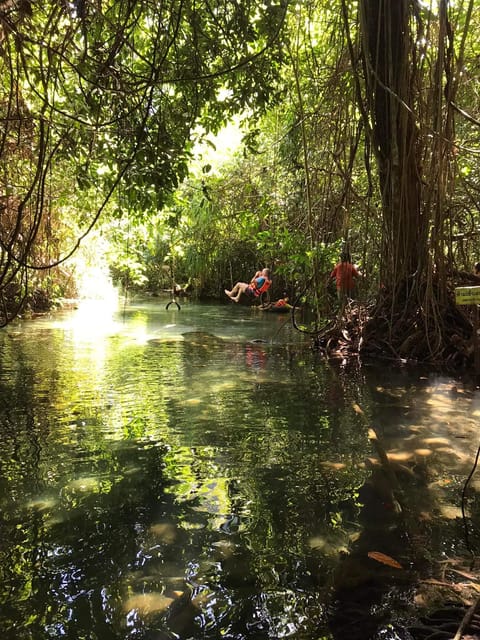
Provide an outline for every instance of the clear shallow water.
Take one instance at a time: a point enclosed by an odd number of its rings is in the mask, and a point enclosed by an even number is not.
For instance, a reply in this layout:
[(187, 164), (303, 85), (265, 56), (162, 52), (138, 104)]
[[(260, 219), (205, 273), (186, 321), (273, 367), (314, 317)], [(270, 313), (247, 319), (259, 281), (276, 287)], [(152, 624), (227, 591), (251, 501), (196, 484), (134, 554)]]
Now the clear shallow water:
[[(157, 299), (114, 309), (99, 302), (83, 303), (78, 310), (12, 325), (0, 333), (0, 498), (1, 638), (16, 639), (235, 639), (402, 637), (402, 621), (408, 618), (421, 579), (433, 576), (436, 562), (467, 556), (459, 498), (476, 453), (480, 396), (475, 388), (417, 370), (323, 362), (291, 327), (287, 316), (268, 314), (235, 305), (199, 305), (186, 301), (179, 312)], [(398, 513), (372, 437), (372, 427), (390, 459), (400, 484), (402, 514)], [(478, 522), (477, 481), (473, 478), (467, 506)], [(403, 569), (395, 569), (368, 556), (374, 550), (397, 560)], [(473, 525), (470, 543), (478, 543)]]

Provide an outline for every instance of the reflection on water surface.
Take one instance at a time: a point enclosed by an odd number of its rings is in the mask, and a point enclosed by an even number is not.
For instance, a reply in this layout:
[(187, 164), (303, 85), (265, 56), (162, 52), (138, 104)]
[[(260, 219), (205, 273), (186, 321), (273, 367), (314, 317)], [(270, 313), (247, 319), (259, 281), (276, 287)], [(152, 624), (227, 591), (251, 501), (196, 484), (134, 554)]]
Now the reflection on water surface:
[[(167, 309), (161, 300), (113, 308), (86, 302), (77, 310), (8, 327), (0, 335), (0, 434), (3, 455), (0, 468), (2, 601), (0, 620), (1, 638), (144, 639), (230, 639), (407, 638), (405, 629), (421, 581), (438, 561), (467, 556), (459, 499), (474, 458), (480, 402), (478, 392), (452, 380), (405, 369), (324, 363), (284, 318), (233, 305), (201, 305), (185, 301), (181, 310)], [(400, 487), (394, 496), (371, 432), (386, 451)], [(476, 518), (478, 480), (472, 479), (467, 509)], [(403, 569), (375, 560), (374, 551), (395, 560)], [(472, 529), (471, 544), (479, 542)]]

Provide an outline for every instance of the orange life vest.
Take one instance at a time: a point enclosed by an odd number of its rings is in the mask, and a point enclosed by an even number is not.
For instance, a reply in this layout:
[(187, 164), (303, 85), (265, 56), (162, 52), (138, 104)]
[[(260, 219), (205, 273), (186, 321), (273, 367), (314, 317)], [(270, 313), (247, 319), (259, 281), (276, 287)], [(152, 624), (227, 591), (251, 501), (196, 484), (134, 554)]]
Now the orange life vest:
[(271, 285), (271, 281), (266, 278), (265, 279), (263, 285), (259, 288), (258, 289), (255, 281), (254, 285), (252, 286), (255, 297), (259, 297), (261, 295), (269, 289)]

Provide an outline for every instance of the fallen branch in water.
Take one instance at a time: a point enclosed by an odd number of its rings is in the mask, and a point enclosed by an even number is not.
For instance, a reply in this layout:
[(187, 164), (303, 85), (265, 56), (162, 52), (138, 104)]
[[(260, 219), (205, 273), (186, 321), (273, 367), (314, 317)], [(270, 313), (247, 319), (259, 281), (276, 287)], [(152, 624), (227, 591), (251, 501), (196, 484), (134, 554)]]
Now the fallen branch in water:
[(461, 640), (461, 639), (471, 622), (473, 617), (477, 611), (480, 605), (480, 596), (476, 601), (467, 611), (453, 639), (454, 640)]

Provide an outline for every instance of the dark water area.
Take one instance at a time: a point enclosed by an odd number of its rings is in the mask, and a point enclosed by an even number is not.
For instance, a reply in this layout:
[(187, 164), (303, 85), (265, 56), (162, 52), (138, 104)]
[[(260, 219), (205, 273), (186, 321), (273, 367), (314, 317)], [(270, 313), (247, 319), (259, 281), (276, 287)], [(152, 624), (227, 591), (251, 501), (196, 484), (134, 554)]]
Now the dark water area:
[(235, 305), (182, 304), (181, 311), (152, 300), (131, 302), (125, 307), (85, 301), (78, 309), (11, 325), (0, 332), (0, 575), (1, 579), (0, 636), (3, 640), (43, 640), (60, 637), (75, 640), (229, 640), (381, 638), (405, 640), (420, 637), (418, 614), (445, 584), (445, 601), (452, 598), (451, 581), (465, 583), (472, 552), (478, 548), (479, 482), (473, 474), (465, 499), (466, 518), (462, 518), (461, 497), (477, 451), (480, 393), (473, 383), (414, 368), (344, 361), (327, 362), (310, 349), (309, 341), (292, 327), (289, 318)]

